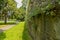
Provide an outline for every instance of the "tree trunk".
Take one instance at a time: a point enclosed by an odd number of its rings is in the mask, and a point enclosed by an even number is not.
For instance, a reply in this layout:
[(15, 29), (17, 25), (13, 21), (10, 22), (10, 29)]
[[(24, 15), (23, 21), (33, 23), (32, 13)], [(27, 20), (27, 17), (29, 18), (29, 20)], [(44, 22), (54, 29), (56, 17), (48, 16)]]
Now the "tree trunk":
[(6, 12), (4, 18), (5, 16), (5, 25), (7, 22), (7, 14)]
[(3, 10), (4, 18), (4, 22), (6, 25), (7, 21), (7, 11), (5, 10)]

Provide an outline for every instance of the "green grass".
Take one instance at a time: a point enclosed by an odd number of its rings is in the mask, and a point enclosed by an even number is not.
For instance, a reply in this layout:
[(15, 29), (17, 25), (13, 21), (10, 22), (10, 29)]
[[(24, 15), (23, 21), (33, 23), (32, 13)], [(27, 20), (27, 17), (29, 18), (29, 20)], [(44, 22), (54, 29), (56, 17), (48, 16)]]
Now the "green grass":
[[(16, 21), (7, 21), (7, 24), (11, 24), (16, 23)], [(0, 24), (4, 24), (4, 21), (0, 21)]]
[(21, 22), (12, 28), (4, 32), (5, 36), (4, 40), (22, 40), (22, 38), (24, 27), (24, 22)]

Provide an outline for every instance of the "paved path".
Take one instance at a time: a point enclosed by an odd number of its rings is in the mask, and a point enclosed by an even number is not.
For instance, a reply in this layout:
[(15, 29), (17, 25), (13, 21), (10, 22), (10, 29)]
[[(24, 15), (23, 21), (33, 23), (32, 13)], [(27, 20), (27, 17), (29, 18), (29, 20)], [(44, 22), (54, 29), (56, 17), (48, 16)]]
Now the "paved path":
[(0, 28), (1, 30), (5, 30), (4, 31), (9, 29), (15, 26), (16, 25), (7, 25), (7, 26)]

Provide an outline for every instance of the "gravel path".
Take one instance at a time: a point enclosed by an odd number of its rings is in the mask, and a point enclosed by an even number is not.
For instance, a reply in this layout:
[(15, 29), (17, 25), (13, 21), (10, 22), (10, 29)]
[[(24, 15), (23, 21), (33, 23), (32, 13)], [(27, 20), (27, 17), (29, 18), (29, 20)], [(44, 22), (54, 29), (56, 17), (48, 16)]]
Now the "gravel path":
[(7, 25), (7, 26), (0, 28), (1, 30), (5, 30), (4, 31), (9, 29), (15, 26), (16, 25)]

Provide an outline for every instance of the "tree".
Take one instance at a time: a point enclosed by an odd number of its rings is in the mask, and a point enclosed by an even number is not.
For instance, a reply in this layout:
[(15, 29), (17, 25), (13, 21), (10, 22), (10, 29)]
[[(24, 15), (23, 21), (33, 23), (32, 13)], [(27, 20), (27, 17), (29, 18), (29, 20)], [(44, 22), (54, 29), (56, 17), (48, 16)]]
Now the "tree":
[[(6, 25), (7, 21), (8, 14), (10, 14), (10, 12), (17, 10), (16, 9), (16, 2), (13, 0), (8, 0), (4, 1), (6, 0), (1, 0), (0, 2), (1, 6), (0, 4), (0, 9), (2, 10), (2, 14), (4, 14), (4, 20)], [(9, 10), (9, 13), (8, 12)]]
[(3, 7), (4, 9), (5, 3), (5, 1), (4, 0), (0, 0), (0, 11), (1, 11)]
[[(1, 10), (7, 9), (5, 8), (7, 6), (7, 1), (3, 0), (0, 1), (0, 12)], [(6, 23), (6, 15), (5, 15), (5, 23)], [(7, 14), (5, 13), (5, 14)]]
[[(25, 28), (24, 32), (25, 30), (24, 34), (25, 32), (24, 36), (26, 34), (28, 35), (23, 37), (25, 38), (22, 40), (57, 40), (56, 36), (56, 32), (54, 28), (55, 26), (53, 25), (57, 23), (55, 23), (56, 21), (55, 22), (56, 18), (57, 17), (58, 17), (58, 16), (56, 16), (60, 14), (58, 10), (60, 10), (59, 7), (60, 7), (59, 3), (60, 1), (58, 0), (28, 0), (26, 12), (26, 21), (25, 19), (26, 23)], [(58, 12), (59, 13), (57, 13), (57, 12)], [(27, 38), (26, 39), (26, 37), (27, 37)], [(60, 17), (60, 16), (59, 16), (59, 17)], [(58, 19), (58, 18), (57, 18), (57, 19)]]
[(23, 7), (23, 5), (19, 8), (20, 14), (20, 20), (23, 21), (25, 20), (26, 9), (27, 8)]
[[(7, 23), (7, 18), (9, 16), (8, 14), (10, 14), (11, 15), (11, 13), (8, 13), (8, 10), (9, 12), (15, 11), (16, 8), (16, 2), (14, 0), (7, 0), (7, 5), (6, 5), (6, 8), (4, 13), (5, 13), (5, 25)], [(6, 13), (5, 12), (6, 12)]]

